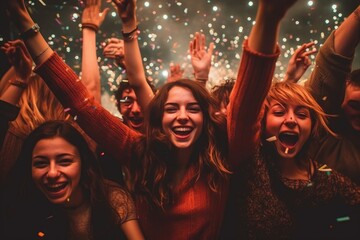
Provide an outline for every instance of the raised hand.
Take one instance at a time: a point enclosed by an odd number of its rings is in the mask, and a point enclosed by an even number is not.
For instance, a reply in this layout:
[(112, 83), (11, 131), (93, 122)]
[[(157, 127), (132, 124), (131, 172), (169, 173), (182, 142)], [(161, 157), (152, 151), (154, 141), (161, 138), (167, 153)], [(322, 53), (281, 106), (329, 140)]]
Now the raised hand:
[(91, 26), (96, 30), (100, 27), (104, 20), (109, 10), (109, 8), (105, 8), (102, 12), (100, 12), (101, 4), (101, 0), (86, 0), (85, 7), (82, 14), (82, 23), (83, 27), (86, 26), (91, 28)]
[(123, 68), (126, 68), (125, 64), (124, 41), (121, 39), (114, 38), (110, 38), (104, 43), (103, 56), (107, 58), (114, 59), (117, 65), (118, 65)]
[(317, 49), (313, 47), (315, 43), (314, 42), (310, 42), (304, 44), (297, 49), (296, 49), (294, 53), (290, 59), (288, 65), (284, 79), (285, 81), (289, 81), (296, 82), (301, 78), (311, 64), (311, 60), (310, 60), (309, 56), (317, 52)]
[(198, 32), (196, 32), (194, 39), (190, 42), (189, 46), (189, 50), (191, 57), (191, 62), (194, 70), (194, 74), (196, 79), (206, 81), (208, 78), (211, 66), (211, 60), (213, 52), (214, 47), (214, 43), (211, 42), (207, 50), (205, 48), (205, 35)]
[(15, 41), (10, 41), (4, 44), (1, 48), (3, 50), (7, 57), (11, 65), (14, 67), (17, 77), (24, 81), (28, 80), (32, 72), (32, 59), (23, 42), (24, 41), (18, 40), (13, 40)]
[(123, 28), (125, 28), (127, 24), (128, 25), (136, 25), (136, 0), (112, 0), (112, 1), (115, 5), (117, 9), (119, 17), (120, 17), (124, 25)]
[(168, 77), (167, 82), (173, 82), (182, 78), (184, 72), (183, 68), (182, 70), (179, 64), (171, 64), (170, 67), (170, 73)]

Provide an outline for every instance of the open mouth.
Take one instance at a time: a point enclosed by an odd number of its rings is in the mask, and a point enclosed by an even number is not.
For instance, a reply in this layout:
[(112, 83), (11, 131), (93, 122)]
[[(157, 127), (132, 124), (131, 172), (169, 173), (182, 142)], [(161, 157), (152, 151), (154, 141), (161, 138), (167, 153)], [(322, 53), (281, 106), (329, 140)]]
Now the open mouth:
[(139, 126), (143, 124), (143, 118), (130, 118), (131, 123), (136, 126)]
[(171, 130), (178, 136), (184, 137), (187, 136), (192, 132), (193, 128), (189, 127), (175, 127)]
[(289, 132), (283, 132), (279, 134), (279, 139), (282, 144), (288, 147), (293, 147), (298, 142), (299, 138), (298, 134), (297, 133)]
[(66, 181), (65, 183), (49, 184), (45, 185), (46, 190), (49, 192), (55, 193), (60, 191), (64, 189), (67, 185), (68, 184)]

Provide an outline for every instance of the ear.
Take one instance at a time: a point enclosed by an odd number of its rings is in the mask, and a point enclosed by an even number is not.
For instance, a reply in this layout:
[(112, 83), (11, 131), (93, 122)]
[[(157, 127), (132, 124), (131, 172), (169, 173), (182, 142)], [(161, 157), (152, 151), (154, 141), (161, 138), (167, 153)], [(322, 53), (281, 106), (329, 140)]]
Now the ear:
[(348, 87), (351, 83), (349, 79), (348, 79), (344, 82), (346, 82), (345, 85), (346, 83), (345, 87)]

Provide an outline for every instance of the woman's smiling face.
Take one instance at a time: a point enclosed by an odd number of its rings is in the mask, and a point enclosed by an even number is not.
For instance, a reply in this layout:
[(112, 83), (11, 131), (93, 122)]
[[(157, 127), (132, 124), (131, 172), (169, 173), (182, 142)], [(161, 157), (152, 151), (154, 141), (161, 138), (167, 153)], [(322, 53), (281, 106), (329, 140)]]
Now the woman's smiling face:
[(165, 134), (169, 139), (175, 147), (185, 149), (192, 147), (197, 140), (201, 134), (203, 126), (203, 113), (198, 102), (194, 97), (192, 93), (189, 89), (177, 86), (173, 86), (168, 93), (168, 97), (165, 103), (164, 107), (164, 111), (162, 121), (162, 127)]
[(37, 142), (33, 150), (32, 157), (32, 177), (35, 184), (50, 202), (55, 203), (53, 204), (75, 205), (82, 201), (82, 191), (80, 186), (81, 168), (81, 160), (77, 148), (62, 138), (60, 137), (53, 137), (55, 138), (43, 139)]

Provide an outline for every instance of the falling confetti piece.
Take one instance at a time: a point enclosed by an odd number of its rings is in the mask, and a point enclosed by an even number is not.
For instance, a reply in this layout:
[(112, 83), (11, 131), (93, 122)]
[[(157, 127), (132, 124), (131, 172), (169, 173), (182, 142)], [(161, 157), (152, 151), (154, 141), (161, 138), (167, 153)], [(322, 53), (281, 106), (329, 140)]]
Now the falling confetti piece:
[(350, 221), (350, 217), (348, 216), (343, 216), (345, 217), (340, 217), (336, 219), (337, 222), (341, 222)]
[(277, 139), (277, 137), (275, 136), (274, 136), (267, 138), (266, 141), (271, 142), (278, 140)]
[(289, 148), (286, 148), (285, 150), (285, 154), (288, 154)]

